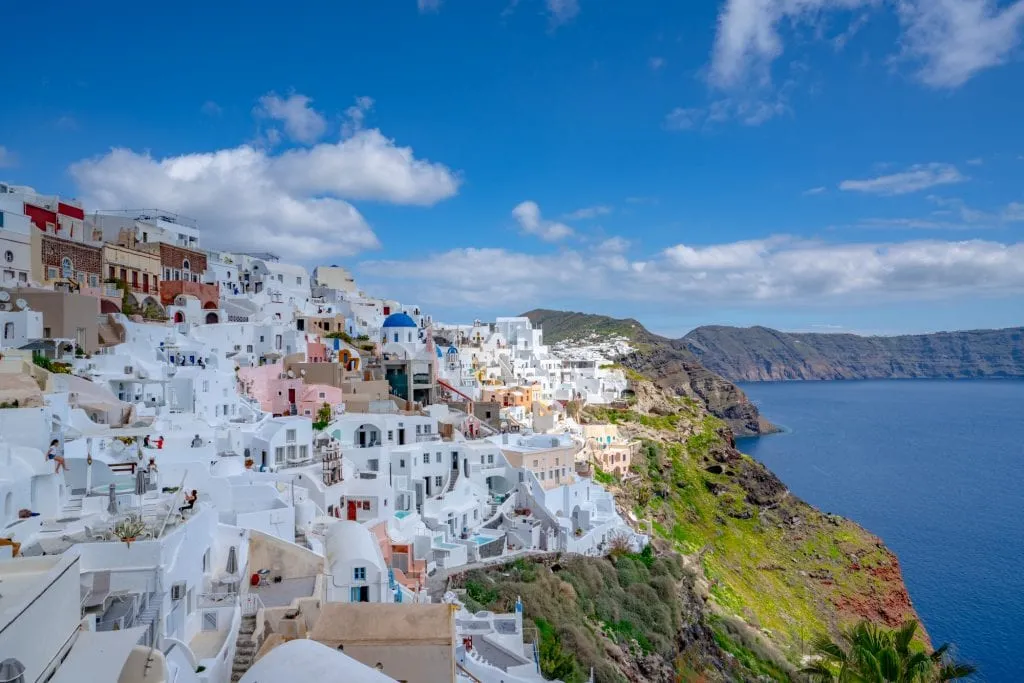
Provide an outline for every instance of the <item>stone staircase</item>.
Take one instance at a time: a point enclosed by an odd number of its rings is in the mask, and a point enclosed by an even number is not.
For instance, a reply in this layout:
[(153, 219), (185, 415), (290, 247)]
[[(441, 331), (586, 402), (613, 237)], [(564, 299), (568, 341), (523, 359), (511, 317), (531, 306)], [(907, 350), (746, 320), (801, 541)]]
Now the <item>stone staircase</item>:
[(256, 629), (256, 615), (243, 616), (236, 641), (235, 653), (232, 665), (231, 682), (235, 683), (240, 680), (253, 664), (257, 649), (257, 643), (253, 635)]
[(446, 491), (447, 492), (452, 492), (459, 478), (460, 472), (459, 468), (456, 468), (450, 471), (452, 472)]
[(308, 541), (305, 531), (306, 530), (300, 529), (295, 532), (295, 544), (296, 544), (304, 548), (309, 548)]

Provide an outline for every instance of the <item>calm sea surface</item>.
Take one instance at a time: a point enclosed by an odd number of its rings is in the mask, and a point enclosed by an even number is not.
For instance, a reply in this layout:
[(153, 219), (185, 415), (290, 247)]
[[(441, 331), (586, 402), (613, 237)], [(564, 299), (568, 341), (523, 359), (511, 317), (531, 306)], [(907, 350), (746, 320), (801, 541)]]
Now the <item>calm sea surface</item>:
[(847, 516), (881, 537), (899, 557), (912, 599), (935, 644), (954, 642), (960, 658), (979, 666), (981, 675), (974, 680), (996, 683), (1024, 681), (1024, 381), (1014, 380), (943, 381), (939, 380), (885, 380), (881, 381), (764, 383), (742, 385), (767, 418), (785, 429), (786, 433), (739, 441), (740, 449), (765, 463), (799, 496), (823, 510)]

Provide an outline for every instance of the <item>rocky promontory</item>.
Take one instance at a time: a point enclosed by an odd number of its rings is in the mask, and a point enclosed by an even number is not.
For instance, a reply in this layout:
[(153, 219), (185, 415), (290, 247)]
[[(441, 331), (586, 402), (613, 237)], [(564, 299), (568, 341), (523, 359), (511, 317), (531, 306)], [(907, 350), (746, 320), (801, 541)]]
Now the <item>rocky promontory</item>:
[(1024, 327), (896, 336), (861, 336), (850, 334), (788, 333), (764, 327), (703, 326), (695, 329), (679, 340), (704, 367), (732, 381), (939, 378), (951, 379), (1024, 377)]
[(672, 340), (652, 333), (636, 320), (573, 312), (538, 309), (522, 314), (530, 319), (533, 325), (542, 327), (546, 344), (553, 344), (561, 341), (586, 338), (591, 335), (624, 337), (629, 340), (634, 351), (615, 360), (629, 370), (650, 379), (658, 386), (681, 397), (688, 397), (705, 405), (711, 414), (725, 421), (737, 436), (751, 436), (775, 431), (775, 427), (761, 417), (758, 410), (739, 387), (705, 367), (682, 340)]

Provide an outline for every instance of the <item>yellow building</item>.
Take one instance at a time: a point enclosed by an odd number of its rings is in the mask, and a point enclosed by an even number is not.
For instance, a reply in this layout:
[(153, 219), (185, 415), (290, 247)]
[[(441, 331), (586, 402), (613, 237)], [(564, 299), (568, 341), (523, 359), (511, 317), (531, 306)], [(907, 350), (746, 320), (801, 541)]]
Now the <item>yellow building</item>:
[(134, 233), (123, 231), (118, 244), (110, 243), (104, 244), (102, 250), (102, 272), (104, 280), (117, 280), (125, 282), (136, 306), (141, 309), (151, 304), (159, 306), (160, 302), (159, 286), (162, 271), (159, 253), (152, 253), (136, 249)]

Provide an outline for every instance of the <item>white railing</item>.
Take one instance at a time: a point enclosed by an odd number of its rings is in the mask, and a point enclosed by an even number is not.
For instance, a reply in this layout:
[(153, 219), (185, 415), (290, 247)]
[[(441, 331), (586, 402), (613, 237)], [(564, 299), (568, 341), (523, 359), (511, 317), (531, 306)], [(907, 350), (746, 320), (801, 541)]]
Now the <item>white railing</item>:
[(259, 610), (264, 608), (264, 605), (259, 595), (255, 593), (245, 593), (240, 596), (241, 601), (242, 615), (245, 616), (255, 616)]

